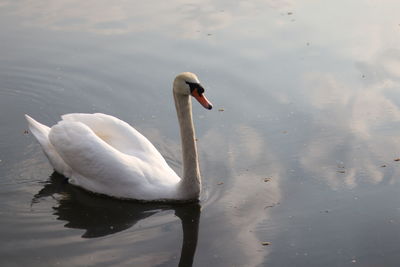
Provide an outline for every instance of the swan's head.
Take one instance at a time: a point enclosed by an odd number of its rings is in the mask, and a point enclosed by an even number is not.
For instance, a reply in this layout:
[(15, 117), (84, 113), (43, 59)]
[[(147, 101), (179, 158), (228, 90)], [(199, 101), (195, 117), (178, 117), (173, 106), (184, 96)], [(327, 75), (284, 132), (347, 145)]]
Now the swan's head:
[(201, 85), (199, 81), (199, 80), (195, 74), (188, 72), (184, 72), (176, 76), (173, 85), (173, 89), (175, 94), (188, 96), (190, 95), (194, 97), (202, 106), (208, 109), (212, 109), (212, 105), (207, 99), (204, 94), (204, 89)]

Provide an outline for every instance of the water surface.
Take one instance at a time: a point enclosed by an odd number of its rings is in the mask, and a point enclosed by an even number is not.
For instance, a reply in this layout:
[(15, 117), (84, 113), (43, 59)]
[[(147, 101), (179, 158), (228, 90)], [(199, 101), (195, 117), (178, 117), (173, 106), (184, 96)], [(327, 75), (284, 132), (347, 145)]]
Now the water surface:
[[(0, 2), (0, 198), (1, 228), (0, 262), (2, 266), (175, 266), (289, 266), (397, 266), (400, 261), (400, 207), (399, 186), (400, 126), (400, 22), (397, 12), (400, 6), (396, 1), (293, 1), (289, 0), (249, 1), (160, 1), (144, 3), (137, 1), (4, 1)], [(60, 115), (72, 112), (102, 112), (116, 116), (131, 124), (149, 138), (178, 173), (182, 171), (179, 136), (171, 92), (172, 79), (183, 70), (197, 73), (215, 107), (210, 112), (195, 103), (194, 114), (203, 183), (201, 203), (188, 205), (145, 204), (115, 200), (97, 196), (70, 185), (52, 169), (32, 135), (26, 132), (25, 113), (48, 125), (56, 123)]]

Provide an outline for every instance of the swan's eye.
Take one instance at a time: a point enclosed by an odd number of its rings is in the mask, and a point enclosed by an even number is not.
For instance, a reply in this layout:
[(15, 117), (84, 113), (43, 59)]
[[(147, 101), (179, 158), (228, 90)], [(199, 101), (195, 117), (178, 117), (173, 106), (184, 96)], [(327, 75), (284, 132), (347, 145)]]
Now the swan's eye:
[(192, 94), (194, 90), (197, 90), (197, 93), (201, 96), (204, 92), (204, 88), (198, 83), (194, 83), (185, 81), (189, 85), (191, 94)]

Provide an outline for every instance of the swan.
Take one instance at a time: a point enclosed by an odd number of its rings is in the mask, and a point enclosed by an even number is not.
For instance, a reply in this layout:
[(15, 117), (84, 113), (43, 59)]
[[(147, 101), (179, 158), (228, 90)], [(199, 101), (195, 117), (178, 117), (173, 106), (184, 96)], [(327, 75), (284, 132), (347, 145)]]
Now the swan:
[(192, 115), (191, 95), (206, 109), (212, 109), (212, 105), (204, 95), (204, 89), (195, 73), (185, 72), (176, 76), (173, 85), (173, 94), (180, 128), (183, 162), (183, 175), (182, 180), (170, 167), (160, 153), (148, 139), (127, 123), (115, 117), (99, 113), (92, 114), (74, 113), (61, 116), (62, 120), (50, 128), (25, 115), (30, 131), (40, 144), (44, 152), (55, 171), (67, 177), (69, 182), (74, 185), (92, 192), (122, 199), (130, 199), (146, 201), (195, 201), (199, 199), (201, 190), (201, 181)]

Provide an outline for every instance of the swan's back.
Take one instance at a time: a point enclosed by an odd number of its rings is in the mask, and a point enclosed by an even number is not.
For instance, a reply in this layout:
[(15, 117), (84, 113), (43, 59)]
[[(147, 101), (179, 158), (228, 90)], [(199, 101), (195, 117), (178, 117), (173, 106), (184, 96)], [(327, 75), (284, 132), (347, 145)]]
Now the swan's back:
[(160, 160), (165, 160), (162, 156), (149, 140), (127, 123), (115, 117), (100, 113), (91, 114), (77, 113), (70, 114), (62, 115), (62, 120), (66, 122), (80, 122), (89, 127), (99, 138), (119, 151), (134, 156), (141, 157), (144, 155), (151, 155), (155, 156)]

